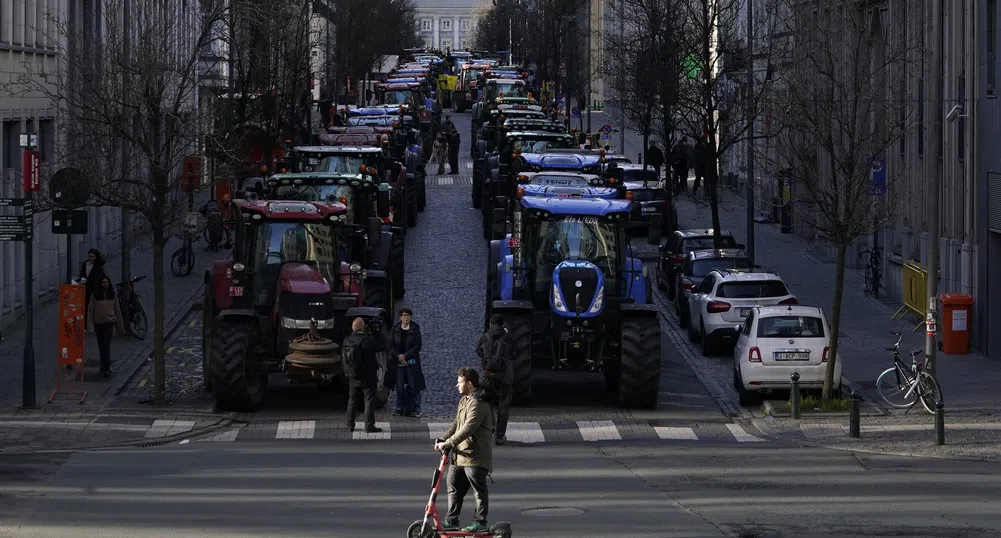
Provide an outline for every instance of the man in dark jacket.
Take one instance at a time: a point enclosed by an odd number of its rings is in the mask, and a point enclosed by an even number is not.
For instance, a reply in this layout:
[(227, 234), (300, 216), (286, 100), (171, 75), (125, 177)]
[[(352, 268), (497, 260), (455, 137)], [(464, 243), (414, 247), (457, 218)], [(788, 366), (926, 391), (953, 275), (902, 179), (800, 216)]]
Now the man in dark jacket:
[(476, 352), (481, 361), (483, 375), (482, 384), (486, 390), (493, 392), (496, 396), (495, 403), (491, 403), (491, 412), (496, 415), (496, 422), (495, 443), (500, 446), (506, 442), (506, 428), (508, 420), (512, 394), (513, 373), (512, 354), (511, 346), (507, 337), (507, 330), (503, 325), (503, 316), (495, 314), (489, 319), (489, 329), (479, 337), (476, 347)]
[(352, 333), (344, 340), (341, 350), (342, 362), (349, 386), (349, 396), (347, 414), (347, 431), (354, 431), (359, 404), (364, 403), (365, 433), (377, 433), (383, 430), (375, 426), (375, 408), (374, 401), (378, 383), (378, 365), (376, 353), (385, 349), (385, 345), (380, 338), (371, 336), (365, 333), (366, 324), (362, 318), (355, 318), (352, 323)]
[(396, 389), (397, 401), (394, 415), (418, 418), (422, 415), (421, 408), (421, 394), (426, 386), (420, 359), (420, 352), (422, 345), (422, 338), (419, 325), (412, 320), (412, 309), (404, 307), (399, 310), (399, 321), (393, 328), (390, 339), (391, 361), (394, 357), (398, 364), (396, 370)]
[(458, 159), (460, 143), (461, 138), (457, 130), (453, 127), (448, 134), (448, 154), (449, 166), (450, 170), (448, 174), (453, 175), (458, 174)]
[(459, 518), (465, 494), (472, 488), (476, 501), (476, 512), (474, 522), (462, 530), (470, 532), (487, 530), (488, 499), (487, 477), (492, 471), (492, 454), (491, 437), (494, 426), (489, 404), (485, 400), (485, 393), (480, 387), (479, 376), (474, 368), (459, 368), (456, 387), (461, 396), (455, 419), (442, 440), (437, 440), (434, 446), (435, 450), (451, 450), (451, 464), (448, 470), (447, 482), (449, 506), (442, 525), (447, 529), (456, 529), (459, 525)]
[(658, 180), (660, 179), (660, 169), (664, 162), (664, 155), (654, 142), (651, 142), (644, 157), (644, 163), (652, 167)]

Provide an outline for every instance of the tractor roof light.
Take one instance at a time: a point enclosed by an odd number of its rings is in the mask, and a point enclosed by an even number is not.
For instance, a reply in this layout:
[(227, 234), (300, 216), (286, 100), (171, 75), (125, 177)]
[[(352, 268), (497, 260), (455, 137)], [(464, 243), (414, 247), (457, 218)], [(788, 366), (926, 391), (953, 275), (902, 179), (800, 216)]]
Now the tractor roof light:
[(523, 174), (518, 176), (518, 182), (523, 183), (528, 183), (530, 180), (528, 176)]
[(632, 191), (627, 191), (625, 194), (625, 198), (628, 200), (632, 201), (634, 199), (634, 195)]
[(519, 187), (518, 189), (517, 187), (516, 194), (517, 198), (521, 198), (523, 197), (525, 193), (525, 189), (521, 187)]

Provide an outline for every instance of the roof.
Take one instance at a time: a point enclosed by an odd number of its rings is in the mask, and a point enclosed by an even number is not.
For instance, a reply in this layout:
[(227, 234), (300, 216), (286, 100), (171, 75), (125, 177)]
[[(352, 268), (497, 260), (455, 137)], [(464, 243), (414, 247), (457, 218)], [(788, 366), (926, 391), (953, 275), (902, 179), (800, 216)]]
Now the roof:
[(297, 173), (286, 173), (274, 174), (268, 178), (268, 182), (289, 180), (294, 181), (299, 180), (313, 182), (334, 182), (339, 179), (358, 180), (371, 180), (371, 176), (364, 176), (360, 173), (354, 174), (350, 174), (327, 172), (299, 172)]
[[(653, 171), (652, 165), (646, 165), (634, 163), (622, 163), (621, 161), (617, 161), (617, 167), (624, 170), (644, 170)], [(606, 160), (617, 158), (621, 158), (625, 156), (616, 154), (606, 154)]]
[[(714, 230), (709, 228), (704, 229), (693, 229), (679, 230), (674, 233), (684, 238), (693, 237), (712, 237), (714, 234)], [(720, 235), (723, 236), (729, 236), (733, 237), (731, 233), (727, 230), (721, 230)]]
[(769, 317), (790, 315), (803, 316), (814, 316), (823, 317), (823, 312), (821, 308), (815, 306), (799, 305), (784, 305), (780, 306), (761, 306), (755, 307), (758, 312), (758, 317)]
[(509, 131), (504, 135), (508, 137), (517, 137), (519, 136), (537, 138), (568, 138), (572, 137), (568, 133), (553, 131), (541, 131), (528, 130), (524, 131)]
[(371, 146), (297, 146), (293, 148), (293, 152), (306, 153), (343, 154), (346, 153), (369, 153), (382, 152), (382, 148)]
[(624, 200), (611, 200), (596, 198), (566, 198), (544, 197), (525, 197), (521, 199), (521, 204), (524, 208), (545, 211), (553, 215), (566, 216), (603, 216), (615, 213), (629, 212), (631, 208), (631, 202)]
[(694, 259), (711, 259), (734, 258), (747, 258), (746, 254), (743, 250), (737, 249), (721, 249), (717, 250), (711, 249), (699, 250), (691, 251), (688, 255)]
[(499, 84), (518, 85), (525, 85), (525, 81), (520, 79), (497, 78), (493, 79), (489, 79), (485, 82), (488, 84), (493, 83)]
[(322, 202), (288, 201), (263, 200), (253, 201), (243, 199), (237, 199), (231, 202), (241, 210), (250, 213), (258, 214), (267, 219), (286, 220), (308, 220), (321, 221), (331, 216), (345, 214), (347, 210), (346, 206), (340, 203)]
[(526, 162), (533, 165), (552, 169), (580, 169), (586, 166), (599, 165), (600, 159), (598, 155), (586, 155), (564, 154), (545, 152), (547, 153), (522, 153), (521, 157), (525, 158)]

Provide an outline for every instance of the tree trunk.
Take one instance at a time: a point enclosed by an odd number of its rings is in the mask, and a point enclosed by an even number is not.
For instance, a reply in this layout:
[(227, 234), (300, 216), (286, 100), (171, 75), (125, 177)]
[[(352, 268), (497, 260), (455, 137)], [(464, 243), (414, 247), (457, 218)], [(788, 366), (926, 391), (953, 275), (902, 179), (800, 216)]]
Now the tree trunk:
[(154, 297), (153, 319), (154, 329), (154, 369), (155, 375), (153, 397), (153, 404), (162, 405), (166, 403), (165, 373), (165, 336), (164, 332), (165, 306), (164, 277), (164, 251), (165, 245), (163, 225), (159, 222), (153, 224), (153, 263)]
[(831, 326), (830, 346), (823, 388), (822, 401), (827, 403), (833, 396), (833, 386), (835, 369), (838, 358), (839, 338), (843, 290), (844, 286), (844, 273), (847, 245), (841, 244), (837, 248), (836, 275), (832, 319), (830, 320)]
[(713, 233), (713, 241), (714, 249), (722, 249), (721, 228), (719, 206), (718, 183), (718, 169), (715, 157), (715, 151), (710, 145), (710, 150), (706, 155), (698, 157), (704, 160), (704, 187), (709, 195)]

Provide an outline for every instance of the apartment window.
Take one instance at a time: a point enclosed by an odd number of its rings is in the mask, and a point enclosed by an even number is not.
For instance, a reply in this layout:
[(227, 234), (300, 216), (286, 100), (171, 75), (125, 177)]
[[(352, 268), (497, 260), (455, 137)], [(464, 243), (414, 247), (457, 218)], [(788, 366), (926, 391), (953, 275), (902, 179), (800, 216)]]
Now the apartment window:
[(468, 46), (468, 42), (466, 39), (462, 39), (460, 43), (462, 43), (460, 45), (462, 50), (468, 50), (469, 44)]
[(451, 20), (445, 19), (446, 20), (441, 20), (440, 25), (441, 23), (441, 30), (446, 31), (450, 31), (451, 29)]
[(425, 31), (431, 31), (432, 29), (432, 21), (429, 19), (423, 19), (422, 22), (422, 30)]
[(452, 40), (450, 39), (442, 39), (441, 42), (441, 49), (447, 49), (445, 50), (451, 49), (452, 44)]
[[(469, 20), (467, 19), (462, 19), (460, 25), (461, 23), (461, 30), (465, 32), (465, 31), (469, 31)], [(994, 0), (990, 0), (988, 1), (992, 1)]]
[(987, 0), (987, 47), (988, 51), (987, 66), (987, 96), (995, 96), (996, 83), (997, 75), (996, 71), (997, 55), (997, 0)]

